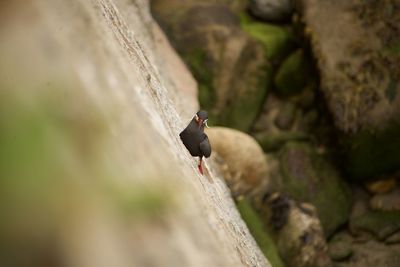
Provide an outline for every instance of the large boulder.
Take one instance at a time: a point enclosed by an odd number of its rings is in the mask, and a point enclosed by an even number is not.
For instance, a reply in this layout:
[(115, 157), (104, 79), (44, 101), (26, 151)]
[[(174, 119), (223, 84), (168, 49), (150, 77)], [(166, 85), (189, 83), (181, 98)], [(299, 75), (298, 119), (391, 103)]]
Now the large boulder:
[(242, 132), (232, 129), (221, 127), (213, 127), (206, 130), (208, 136), (213, 150), (220, 156), (227, 165), (228, 169), (228, 174), (225, 178), (229, 177), (230, 178), (226, 181), (235, 196), (253, 193), (263, 187), (268, 187), (269, 181), (266, 180), (267, 176), (268, 168), (263, 151), (256, 141), (250, 136)]
[(280, 161), (282, 180), (280, 190), (287, 193), (296, 200), (310, 202), (315, 206), (322, 225), (327, 236), (333, 233), (333, 231), (346, 222), (349, 216), (351, 201), (348, 190), (335, 168), (325, 159), (323, 155), (319, 155), (316, 150), (306, 143), (290, 142), (285, 145), (281, 151), (280, 156)]
[(398, 0), (384, 1), (349, 1), (345, 0), (333, 1), (301, 0), (302, 11), (306, 25), (306, 32), (310, 36), (313, 50), (321, 75), (321, 88), (337, 128), (343, 133), (340, 144), (345, 166), (349, 174), (353, 179), (362, 180), (373, 177), (385, 172), (391, 172), (397, 170), (400, 165), (400, 88), (400, 58), (398, 37), (400, 30), (400, 16)]
[(245, 131), (249, 129), (260, 110), (266, 95), (271, 75), (268, 67), (269, 63), (261, 44), (252, 38), (240, 28), (240, 19), (231, 11), (228, 5), (211, 1), (177, 1), (157, 0), (152, 2), (152, 10), (155, 17), (165, 30), (175, 46), (193, 73), (199, 84), (199, 97), (201, 106), (209, 111), (210, 117), (222, 125), (239, 129)]

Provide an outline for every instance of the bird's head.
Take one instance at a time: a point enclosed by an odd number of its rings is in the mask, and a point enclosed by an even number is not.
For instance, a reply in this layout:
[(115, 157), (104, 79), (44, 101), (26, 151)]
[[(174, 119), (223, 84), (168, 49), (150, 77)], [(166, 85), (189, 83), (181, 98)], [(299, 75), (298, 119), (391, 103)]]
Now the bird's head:
[(195, 116), (195, 119), (199, 127), (199, 128), (203, 125), (204, 125), (208, 128), (210, 127), (207, 125), (208, 117), (208, 113), (206, 111), (202, 110), (201, 110), (197, 112)]

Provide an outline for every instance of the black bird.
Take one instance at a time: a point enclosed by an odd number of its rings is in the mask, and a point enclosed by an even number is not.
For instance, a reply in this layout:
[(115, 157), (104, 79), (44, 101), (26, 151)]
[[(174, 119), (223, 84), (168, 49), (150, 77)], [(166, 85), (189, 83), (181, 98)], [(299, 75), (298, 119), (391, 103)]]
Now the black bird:
[(192, 156), (199, 156), (199, 162), (198, 167), (201, 174), (203, 174), (202, 165), (202, 160), (203, 156), (207, 158), (211, 155), (211, 146), (209, 142), (208, 136), (204, 132), (204, 126), (208, 127), (207, 123), (208, 115), (206, 111), (200, 110), (195, 115), (187, 127), (180, 133), (180, 137), (183, 143), (188, 150)]

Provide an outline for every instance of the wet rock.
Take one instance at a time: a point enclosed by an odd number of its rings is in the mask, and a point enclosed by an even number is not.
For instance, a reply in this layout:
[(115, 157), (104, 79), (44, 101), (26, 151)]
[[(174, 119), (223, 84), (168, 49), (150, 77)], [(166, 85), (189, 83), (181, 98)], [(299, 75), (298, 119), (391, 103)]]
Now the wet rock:
[(311, 146), (306, 143), (302, 143), (290, 142), (285, 145), (280, 153), (280, 162), (282, 177), (282, 186), (281, 190), (297, 200), (309, 202), (315, 206), (322, 225), (327, 236), (333, 233), (335, 229), (347, 221), (349, 215), (351, 202), (349, 191), (346, 185), (342, 182), (341, 178), (336, 170), (323, 155), (319, 155)]
[(327, 267), (331, 266), (331, 261), (328, 254), (328, 248), (326, 243), (321, 225), (317, 216), (315, 208), (310, 204), (297, 202), (283, 194), (275, 193), (265, 199), (265, 203), (263, 216), (268, 223), (272, 228), (278, 246), (279, 252), (286, 265), (292, 267)]
[(392, 211), (400, 211), (400, 188), (396, 188), (396, 189), (388, 193), (384, 194), (379, 194), (372, 197), (370, 201), (370, 206), (373, 210)]
[(264, 154), (261, 148), (252, 137), (242, 132), (232, 129), (221, 127), (213, 127), (206, 130), (206, 131), (213, 149), (224, 161), (227, 165), (230, 179), (226, 181), (232, 192), (236, 196), (249, 194), (250, 192), (261, 188), (267, 186), (266, 176), (268, 167), (265, 160)]
[(341, 232), (339, 233), (334, 235), (330, 241), (329, 242), (329, 253), (332, 260), (337, 261), (341, 261), (346, 259), (350, 257), (353, 251), (352, 248), (352, 237), (346, 232)]
[(300, 92), (306, 86), (307, 82), (310, 78), (311, 73), (310, 69), (310, 65), (306, 58), (302, 49), (299, 49), (294, 52), (285, 59), (279, 68), (275, 76), (274, 80), (276, 92), (281, 95), (292, 95)]
[(177, 1), (160, 0), (152, 2), (153, 13), (189, 67), (199, 84), (199, 98), (201, 106), (209, 111), (209, 115), (218, 124), (235, 128), (245, 131), (249, 129), (260, 110), (270, 85), (270, 75), (269, 63), (262, 45), (256, 40), (251, 37), (241, 29), (239, 19), (231, 10), (228, 5), (211, 1)]
[(293, 0), (250, 0), (250, 9), (253, 14), (257, 17), (264, 20), (271, 21), (277, 21), (288, 20), (293, 11)]
[(398, 36), (400, 29), (399, 21), (400, 17), (398, 1), (394, 0), (384, 1), (348, 1), (344, 0), (334, 1), (302, 0), (302, 10), (307, 32), (310, 38), (321, 76), (321, 88), (336, 127), (343, 132), (340, 144), (340, 148), (343, 155), (343, 163), (351, 179), (361, 181), (386, 173), (393, 172), (399, 169), (400, 163), (400, 100), (400, 54), (397, 49), (399, 41), (393, 36)]

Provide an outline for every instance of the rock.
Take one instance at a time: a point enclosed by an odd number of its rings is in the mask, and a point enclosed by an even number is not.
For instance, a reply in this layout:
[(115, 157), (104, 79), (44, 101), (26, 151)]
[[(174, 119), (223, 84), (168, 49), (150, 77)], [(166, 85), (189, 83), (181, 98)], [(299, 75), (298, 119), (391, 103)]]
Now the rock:
[(173, 76), (157, 63), (161, 57), (155, 47), (151, 29), (152, 21), (147, 5), (147, 0), (115, 0), (29, 1), (15, 0), (0, 3), (0, 35), (4, 37), (0, 43), (0, 213), (2, 217), (0, 224), (0, 266), (36, 267), (45, 266), (114, 266), (192, 267), (199, 266), (270, 266), (241, 219), (224, 183), (210, 173), (214, 185), (199, 173), (196, 164), (179, 139), (179, 133), (187, 122), (179, 110), (191, 110), (192, 101), (176, 101), (182, 92), (170, 79), (187, 75), (186, 68), (176, 68)]
[(275, 76), (274, 80), (276, 92), (281, 95), (291, 95), (296, 94), (302, 91), (310, 78), (310, 66), (306, 58), (302, 49), (298, 49), (290, 55), (283, 62), (279, 68)]
[(183, 103), (176, 106), (180, 109), (178, 111), (185, 117), (193, 116), (199, 109), (197, 83), (183, 61), (172, 47), (164, 33), (156, 22), (152, 22), (152, 32), (154, 40), (155, 50), (157, 54), (156, 58), (161, 71), (165, 73), (166, 79), (166, 83), (172, 83), (171, 88), (175, 89), (177, 93), (172, 95), (174, 101), (178, 103)]
[(252, 38), (241, 29), (239, 19), (231, 10), (228, 5), (221, 3), (214, 3), (210, 1), (179, 1), (159, 0), (151, 2), (153, 13), (172, 41), (199, 83), (199, 96), (201, 107), (209, 111), (209, 118), (221, 125), (235, 128), (244, 131), (248, 131), (259, 112), (263, 103), (270, 85), (271, 73), (268, 60), (261, 44)]
[[(253, 127), (253, 135), (262, 147), (265, 152), (271, 152), (279, 150), (287, 141), (304, 141), (309, 140), (310, 136), (301, 130), (301, 126), (302, 114), (297, 108), (293, 118), (291, 118), (291, 107), (298, 104), (291, 103), (284, 101), (273, 94), (270, 94), (264, 104), (262, 112), (256, 121)], [(292, 124), (289, 130), (283, 130), (277, 126), (279, 125), (285, 127), (283, 120), (289, 120), (288, 124)], [(283, 118), (285, 115), (285, 109), (289, 110), (287, 118)], [(292, 123), (289, 122), (293, 119)]]
[(314, 132), (312, 131), (316, 128), (319, 116), (319, 114), (317, 110), (313, 109), (305, 113), (302, 118), (301, 125), (300, 124), (301, 130), (302, 130), (306, 132)]
[(253, 14), (257, 17), (264, 20), (271, 21), (277, 21), (288, 20), (293, 11), (293, 0), (250, 0), (250, 9)]
[(348, 189), (335, 169), (322, 155), (318, 155), (314, 149), (310, 145), (303, 143), (290, 142), (285, 145), (280, 153), (280, 162), (282, 177), (283, 178), (281, 191), (285, 192), (295, 199), (301, 201), (310, 202), (315, 206), (322, 225), (326, 235), (331, 235), (335, 229), (346, 222), (349, 216), (351, 201)]
[(369, 192), (373, 194), (381, 194), (386, 193), (392, 190), (396, 185), (396, 179), (394, 178), (389, 178), (391, 179), (380, 180), (371, 182), (367, 182), (365, 185)]
[(237, 201), (237, 206), (240, 213), (243, 219), (246, 223), (249, 229), (256, 241), (260, 248), (264, 253), (273, 267), (283, 267), (285, 266), (279, 254), (277, 247), (273, 238), (267, 230), (256, 211), (247, 199), (243, 198), (243, 199)]
[(378, 242), (374, 240), (370, 240), (364, 243), (352, 242), (351, 246), (353, 251), (352, 255), (346, 260), (334, 263), (335, 267), (395, 267), (400, 266), (400, 245), (394, 245), (388, 246), (383, 243)]
[(346, 232), (341, 232), (336, 234), (335, 234), (329, 242), (329, 253), (332, 260), (337, 261), (341, 261), (346, 259), (350, 257), (353, 252), (352, 247), (352, 237)]
[(328, 254), (328, 247), (325, 240), (322, 228), (314, 207), (310, 204), (296, 202), (283, 194), (275, 193), (267, 197), (262, 208), (262, 215), (265, 221), (272, 229), (281, 256), (288, 267), (306, 267), (310, 266), (317, 267), (328, 267), (332, 265)]
[(283, 132), (277, 133), (261, 132), (263, 133), (254, 134), (255, 138), (261, 146), (265, 152), (272, 152), (277, 151), (288, 142), (302, 141), (306, 141), (310, 139), (310, 137), (306, 134), (302, 132)]
[(373, 234), (380, 240), (384, 240), (394, 233), (400, 230), (400, 213), (396, 211), (367, 211), (367, 212), (359, 216), (350, 219), (350, 228), (352, 232), (356, 234), (361, 231), (366, 231)]
[(274, 121), (275, 125), (282, 130), (289, 130), (293, 125), (295, 119), (296, 113), (297, 110), (295, 105), (289, 102), (287, 102), (279, 112), (277, 116)]
[(400, 17), (398, 2), (394, 0), (384, 1), (349, 1), (345, 0), (335, 1), (302, 0), (302, 10), (307, 32), (311, 40), (313, 50), (321, 76), (321, 88), (329, 110), (333, 117), (335, 126), (344, 134), (340, 138), (340, 150), (342, 154), (343, 163), (348, 173), (349, 178), (355, 181), (365, 181), (373, 177), (398, 170), (400, 165), (400, 107), (400, 54), (397, 49), (398, 41), (392, 36), (398, 36), (400, 29), (399, 21)]
[(390, 211), (400, 211), (400, 188), (397, 188), (391, 192), (384, 194), (379, 194), (372, 197), (370, 201), (370, 206), (373, 210)]
[(370, 195), (364, 189), (359, 186), (353, 186), (352, 191), (352, 196), (353, 200), (351, 212), (350, 217), (351, 221), (353, 217), (354, 218), (361, 216), (367, 212), (369, 211), (369, 205)]
[(395, 234), (389, 236), (389, 237), (385, 239), (385, 244), (396, 244), (400, 243), (400, 232), (398, 232), (394, 233)]
[(255, 22), (248, 19), (242, 19), (241, 25), (244, 31), (245, 31), (251, 36), (262, 44), (267, 58), (275, 64), (279, 63), (296, 47), (295, 41), (294, 34), (284, 27), (271, 24)]
[(211, 127), (210, 129), (206, 129), (213, 151), (221, 157), (227, 165), (231, 179), (226, 181), (235, 196), (248, 194), (252, 191), (258, 190), (268, 186), (269, 181), (266, 180), (266, 176), (268, 168), (262, 149), (252, 137), (242, 132), (232, 129), (221, 127)]

